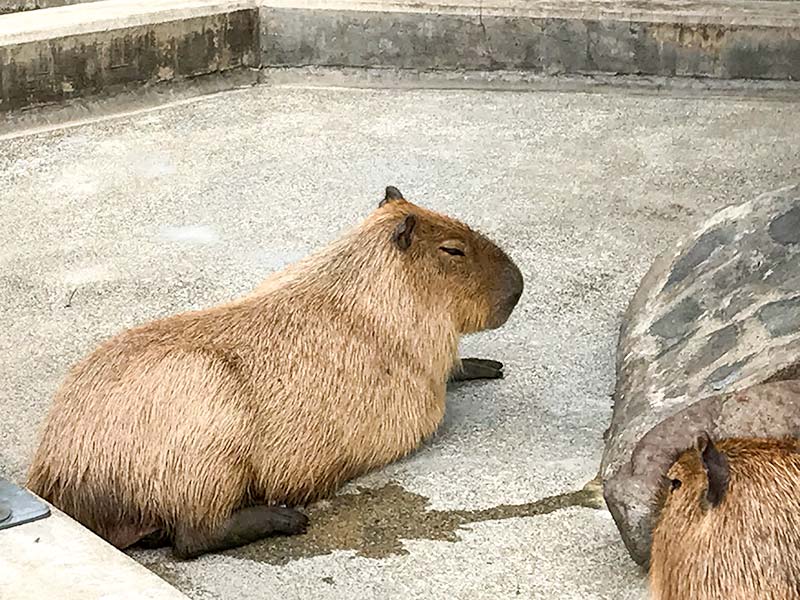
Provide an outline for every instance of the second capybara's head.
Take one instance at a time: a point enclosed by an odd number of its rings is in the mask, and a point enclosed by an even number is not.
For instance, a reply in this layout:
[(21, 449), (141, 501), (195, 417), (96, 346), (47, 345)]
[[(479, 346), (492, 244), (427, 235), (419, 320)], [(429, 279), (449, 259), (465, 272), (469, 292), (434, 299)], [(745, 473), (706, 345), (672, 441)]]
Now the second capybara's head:
[(720, 452), (706, 434), (698, 437), (694, 450), (684, 453), (671, 467), (667, 474), (667, 488), (664, 500), (666, 512), (677, 510), (682, 514), (699, 518), (705, 512), (720, 505), (727, 494), (730, 476), (729, 464), (726, 455)]
[(650, 564), (651, 593), (653, 600), (699, 600), (772, 598), (776, 600), (795, 600), (800, 590), (800, 530), (797, 513), (800, 490), (800, 457), (797, 441), (789, 439), (727, 438), (714, 443), (706, 433), (698, 437), (695, 447), (682, 453), (668, 471), (665, 479), (659, 520), (654, 530)]

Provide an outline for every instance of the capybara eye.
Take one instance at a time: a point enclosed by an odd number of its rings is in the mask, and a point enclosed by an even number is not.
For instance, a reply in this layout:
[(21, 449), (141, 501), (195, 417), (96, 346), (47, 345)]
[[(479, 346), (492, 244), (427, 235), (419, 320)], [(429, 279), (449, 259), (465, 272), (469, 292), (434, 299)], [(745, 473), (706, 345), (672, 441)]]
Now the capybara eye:
[(465, 252), (457, 248), (443, 246), (439, 249), (450, 255), (455, 256), (465, 256)]
[(671, 490), (674, 491), (680, 488), (682, 484), (681, 480), (677, 479), (672, 479), (671, 482)]

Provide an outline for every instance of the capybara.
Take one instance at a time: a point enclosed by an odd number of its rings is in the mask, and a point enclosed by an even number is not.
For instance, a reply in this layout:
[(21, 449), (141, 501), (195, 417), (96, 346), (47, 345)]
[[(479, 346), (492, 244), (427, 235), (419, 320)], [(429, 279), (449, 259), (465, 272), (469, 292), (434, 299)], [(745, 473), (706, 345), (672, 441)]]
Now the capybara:
[(698, 438), (696, 448), (683, 453), (668, 471), (663, 508), (653, 535), (650, 566), (651, 595), (654, 600), (800, 600), (800, 448), (794, 439), (729, 438), (715, 443), (705, 434)]
[(436, 431), (444, 412), (447, 380), (501, 377), (501, 363), (477, 359), (458, 361), (458, 343), (462, 335), (502, 326), (523, 294), (523, 278), (517, 266), (500, 248), (462, 223), (406, 201), (395, 187), (389, 187), (379, 206), (362, 223), (325, 248), (273, 275), (247, 297), (208, 309), (184, 313), (130, 329), (104, 343), (71, 370), (55, 395), (29, 475), (28, 487), (121, 549), (146, 539), (172, 545), (175, 555), (186, 558), (243, 545), (276, 533), (292, 534), (305, 530), (307, 517), (293, 508), (332, 493), (344, 481), (406, 455)]

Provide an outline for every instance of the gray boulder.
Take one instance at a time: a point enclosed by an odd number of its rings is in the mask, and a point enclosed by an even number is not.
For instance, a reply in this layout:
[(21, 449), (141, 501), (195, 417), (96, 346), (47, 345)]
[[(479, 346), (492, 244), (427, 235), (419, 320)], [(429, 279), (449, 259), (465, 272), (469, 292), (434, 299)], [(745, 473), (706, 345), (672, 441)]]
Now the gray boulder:
[(641, 565), (648, 564), (652, 530), (658, 513), (657, 494), (666, 472), (680, 452), (692, 446), (697, 435), (705, 430), (714, 438), (741, 436), (800, 436), (800, 185), (788, 187), (718, 212), (676, 248), (657, 259), (634, 296), (623, 321), (617, 355), (617, 381), (612, 422), (608, 431), (601, 469), (605, 499), (631, 555)]

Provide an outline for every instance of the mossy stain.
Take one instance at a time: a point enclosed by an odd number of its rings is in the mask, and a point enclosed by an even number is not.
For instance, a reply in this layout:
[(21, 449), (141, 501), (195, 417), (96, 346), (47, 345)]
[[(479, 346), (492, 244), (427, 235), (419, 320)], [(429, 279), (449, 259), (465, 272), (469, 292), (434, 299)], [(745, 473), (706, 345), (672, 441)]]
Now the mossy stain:
[(576, 506), (597, 509), (605, 507), (599, 483), (594, 479), (581, 490), (544, 498), (535, 502), (513, 505), (502, 505), (480, 510), (428, 510), (429, 499), (404, 489), (396, 483), (390, 483), (378, 488), (357, 488), (357, 493), (343, 494), (308, 507), (310, 526), (306, 533), (298, 536), (270, 538), (226, 553), (230, 555), (259, 562), (280, 565), (299, 559), (329, 554), (338, 550), (354, 550), (359, 557), (377, 558), (407, 554), (402, 540), (421, 539), (457, 542), (459, 529), (473, 523), (547, 514), (564, 508)]

